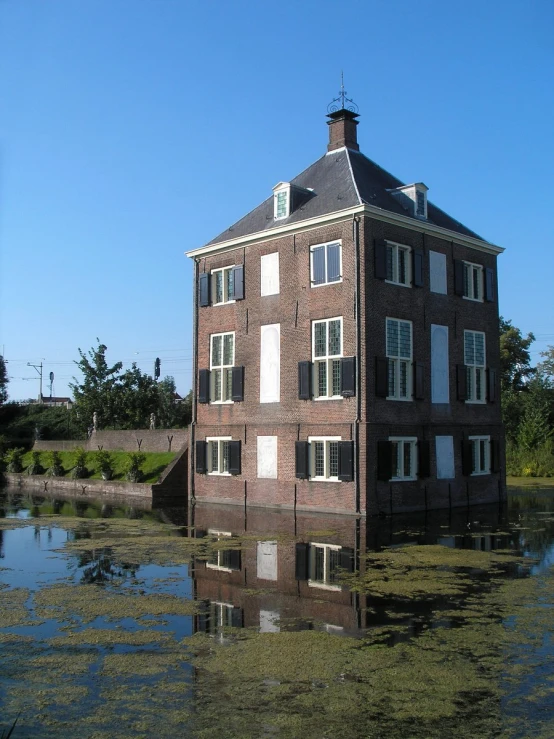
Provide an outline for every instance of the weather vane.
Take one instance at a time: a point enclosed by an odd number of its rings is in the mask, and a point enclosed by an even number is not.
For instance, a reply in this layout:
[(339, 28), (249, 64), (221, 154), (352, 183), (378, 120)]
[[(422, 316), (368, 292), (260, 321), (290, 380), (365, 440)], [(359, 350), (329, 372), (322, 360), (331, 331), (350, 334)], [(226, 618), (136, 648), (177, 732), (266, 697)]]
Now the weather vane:
[[(344, 109), (357, 114), (359, 109), (356, 103), (351, 99), (347, 97), (347, 92), (344, 87), (343, 73), (341, 70), (341, 86), (338, 97), (333, 99), (327, 108), (329, 114)], [(340, 108), (338, 104), (338, 103), (340, 103)]]

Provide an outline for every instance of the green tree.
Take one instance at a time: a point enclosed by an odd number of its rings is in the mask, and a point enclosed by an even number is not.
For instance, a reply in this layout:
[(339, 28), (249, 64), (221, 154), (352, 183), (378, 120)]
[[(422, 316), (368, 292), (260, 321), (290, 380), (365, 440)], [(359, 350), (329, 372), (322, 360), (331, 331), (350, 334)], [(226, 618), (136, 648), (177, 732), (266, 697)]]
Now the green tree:
[(134, 362), (131, 369), (127, 370), (119, 377), (115, 390), (116, 404), (114, 416), (118, 427), (128, 429), (149, 428), (150, 413), (156, 413), (158, 408), (158, 389), (155, 381), (150, 375), (143, 373)]
[(0, 354), (0, 406), (4, 404), (7, 400), (8, 396), (7, 389), (8, 379), (6, 363), (3, 356)]
[(500, 317), (500, 365), (501, 387), (503, 391), (511, 390), (516, 391), (524, 390), (527, 381), (533, 377), (535, 369), (531, 367), (531, 361), (529, 349), (535, 338), (531, 332), (524, 337), (520, 329), (512, 325), (511, 321)]
[(185, 427), (190, 423), (192, 415), (192, 392), (184, 400), (178, 400), (175, 398), (176, 392), (176, 387), (174, 378), (170, 376), (166, 376), (163, 380), (158, 383), (158, 406), (157, 417), (160, 427), (165, 428), (172, 428)]
[(94, 411), (98, 414), (99, 422), (102, 427), (114, 427), (116, 420), (116, 394), (115, 389), (118, 383), (119, 375), (122, 368), (122, 362), (116, 362), (111, 368), (106, 360), (107, 347), (98, 340), (98, 347), (92, 349), (86, 354), (79, 348), (80, 360), (75, 362), (84, 377), (81, 383), (74, 377), (70, 387), (74, 393), (75, 407), (79, 425), (82, 429), (86, 429), (91, 425)]
[(540, 352), (540, 356), (544, 358), (537, 366), (537, 372), (549, 383), (554, 386), (554, 346), (548, 346), (547, 351)]

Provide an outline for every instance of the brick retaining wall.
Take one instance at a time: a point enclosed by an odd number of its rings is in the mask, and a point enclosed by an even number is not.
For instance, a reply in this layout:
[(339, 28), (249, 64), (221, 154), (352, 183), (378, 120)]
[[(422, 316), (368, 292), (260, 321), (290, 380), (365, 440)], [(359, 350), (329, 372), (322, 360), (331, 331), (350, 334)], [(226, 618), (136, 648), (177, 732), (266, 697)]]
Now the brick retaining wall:
[(101, 430), (93, 432), (89, 440), (41, 440), (35, 441), (33, 449), (39, 451), (69, 451), (81, 446), (86, 451), (97, 451), (100, 445), (106, 450), (138, 451), (140, 442), (140, 451), (147, 452), (166, 452), (171, 451), (176, 452), (182, 449), (188, 443), (189, 435), (189, 429), (158, 429), (152, 430), (140, 429), (138, 430)]

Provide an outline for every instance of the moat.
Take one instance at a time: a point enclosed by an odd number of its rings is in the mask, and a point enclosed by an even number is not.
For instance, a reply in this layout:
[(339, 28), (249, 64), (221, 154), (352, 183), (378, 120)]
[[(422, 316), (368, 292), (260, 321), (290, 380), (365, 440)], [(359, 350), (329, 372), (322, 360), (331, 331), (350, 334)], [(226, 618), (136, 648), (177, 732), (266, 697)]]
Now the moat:
[(0, 492), (0, 734), (20, 716), (12, 737), (34, 737), (226, 737), (551, 737), (554, 733), (554, 645), (552, 640), (554, 591), (554, 487), (510, 489), (507, 504), (369, 519), (206, 505), (157, 509), (61, 497), (52, 490), (46, 498), (7, 488)]

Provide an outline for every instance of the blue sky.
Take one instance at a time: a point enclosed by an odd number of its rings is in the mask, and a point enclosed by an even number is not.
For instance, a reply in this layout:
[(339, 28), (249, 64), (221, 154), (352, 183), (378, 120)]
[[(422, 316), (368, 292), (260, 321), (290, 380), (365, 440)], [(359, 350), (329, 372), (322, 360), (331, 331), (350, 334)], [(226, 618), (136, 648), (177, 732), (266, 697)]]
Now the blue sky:
[(278, 3), (241, 0), (0, 0), (0, 347), (9, 363), (10, 399), (37, 397), (39, 376), (26, 364), (43, 362), (45, 378), (54, 371), (54, 394), (67, 395), (79, 350), (96, 346), (96, 336), (108, 346), (108, 359), (152, 371), (154, 357), (161, 357), (162, 375), (172, 374), (182, 395), (191, 388), (192, 264), (183, 253), (205, 243), (266, 198), (277, 181), (290, 179), (326, 152), (327, 133), (326, 106), (337, 94), (343, 69), (346, 90), (360, 108), (359, 140), (363, 153), (406, 182), (425, 181), (431, 201), (490, 241), (507, 249), (499, 259), (500, 312), (523, 330), (536, 333), (532, 360), (554, 340), (553, 303), (554, 243), (552, 221), (554, 30), (554, 3), (550, 0), (470, 0), (463, 2), (386, 0), (282, 0)]

